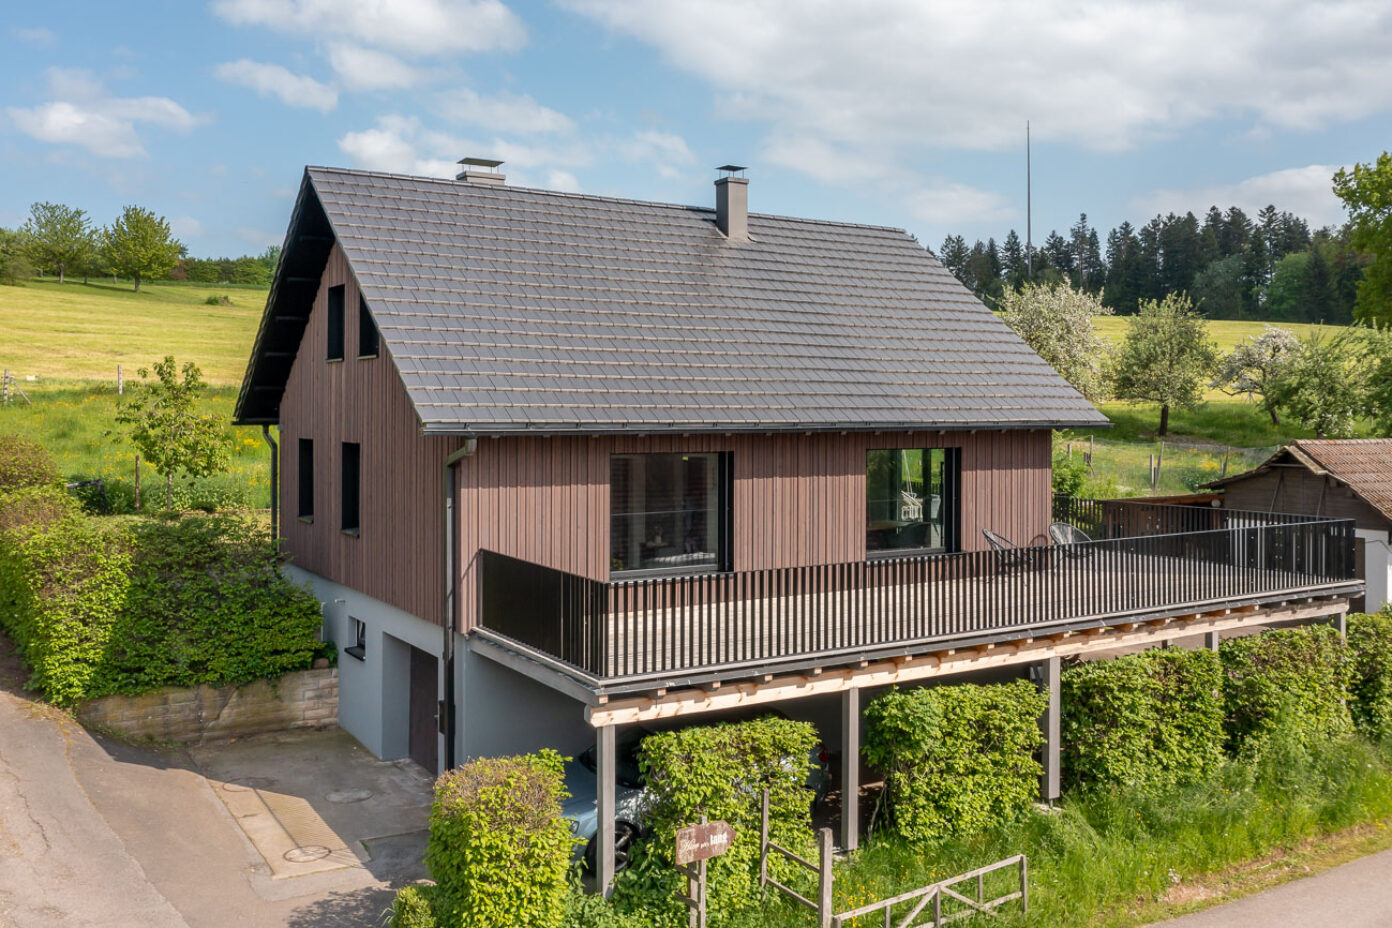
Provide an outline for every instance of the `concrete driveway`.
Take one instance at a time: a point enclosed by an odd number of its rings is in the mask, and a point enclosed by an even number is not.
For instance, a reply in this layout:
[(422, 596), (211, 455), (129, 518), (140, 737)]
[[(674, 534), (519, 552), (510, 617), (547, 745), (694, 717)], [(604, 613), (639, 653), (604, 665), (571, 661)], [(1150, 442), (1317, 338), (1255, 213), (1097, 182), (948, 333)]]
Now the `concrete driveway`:
[(342, 732), (281, 735), (184, 750), (146, 750), (92, 735), (66, 715), (26, 698), (20, 686), (23, 676), (8, 639), (0, 636), (0, 928), (249, 928), (380, 925), (396, 887), (423, 876), (422, 854), (431, 780), (413, 764), (379, 762)]

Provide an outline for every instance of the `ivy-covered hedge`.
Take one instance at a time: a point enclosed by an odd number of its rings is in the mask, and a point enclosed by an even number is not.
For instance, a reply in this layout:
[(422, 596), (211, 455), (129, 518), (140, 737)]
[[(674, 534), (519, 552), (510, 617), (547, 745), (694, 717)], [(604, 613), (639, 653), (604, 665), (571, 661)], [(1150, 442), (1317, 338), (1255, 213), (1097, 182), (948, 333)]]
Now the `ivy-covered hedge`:
[[(770, 833), (777, 844), (810, 855), (815, 845), (809, 816), (814, 793), (806, 788), (811, 754), (818, 741), (813, 725), (772, 716), (749, 721), (695, 727), (654, 734), (644, 739), (639, 754), (641, 768), (654, 798), (647, 820), (650, 836), (636, 852), (620, 886), (621, 901), (651, 906), (661, 911), (660, 920), (685, 923), (685, 912), (672, 896), (677, 884), (672, 858), (676, 830), (697, 822), (703, 813), (710, 821), (726, 820), (737, 835), (729, 851), (708, 864), (708, 908), (714, 924), (758, 906), (758, 864), (762, 790), (770, 791)], [(785, 881), (794, 878), (790, 863), (779, 858), (770, 860), (771, 873)]]
[(1392, 605), (1375, 614), (1355, 614), (1348, 617), (1347, 631), (1352, 667), (1352, 675), (1350, 708), (1356, 728), (1370, 739), (1379, 741), (1392, 739)]
[(0, 623), (15, 640), (32, 674), (30, 685), (59, 705), (115, 693), (136, 694), (165, 686), (236, 685), (309, 667), (319, 648), (320, 607), (316, 599), (278, 573), (265, 525), (242, 518), (193, 516), (170, 520), (85, 517), (61, 490), (26, 489), (0, 497)]
[(1123, 784), (1144, 789), (1165, 789), (1198, 779), (1216, 770), (1223, 758), (1224, 732), (1223, 672), (1218, 655), (1208, 650), (1165, 649), (1124, 656), (1115, 660), (1089, 662), (1065, 669), (1061, 675), (1062, 733), (1062, 768), (1067, 785)]
[(966, 684), (907, 690), (894, 689), (874, 700), (866, 709), (865, 759), (885, 775), (888, 806), (896, 831), (915, 842), (971, 834), (1018, 816), (1037, 798), (1042, 769), (1034, 754), (1044, 741), (1038, 723), (1048, 698), (1026, 680), (1006, 684), (982, 686)]
[(1336, 629), (1326, 624), (1276, 630), (1223, 642), (1220, 651), (1224, 672), (1225, 724), (1229, 748), (1236, 755), (1260, 750), (1264, 736), (1280, 730), (1282, 739), (1294, 739), (1307, 749), (1326, 739), (1347, 735), (1353, 730), (1348, 701), (1352, 672), (1349, 650)]
[(392, 928), (493, 928), (510, 925), (558, 928), (567, 914), (570, 893), (568, 880), (573, 842), (570, 823), (561, 816), (561, 802), (566, 797), (562, 758), (553, 751), (543, 751), (538, 754), (474, 760), (444, 774), (436, 781), (426, 862), (435, 883), (434, 887), (411, 887), (398, 894), (393, 909)]

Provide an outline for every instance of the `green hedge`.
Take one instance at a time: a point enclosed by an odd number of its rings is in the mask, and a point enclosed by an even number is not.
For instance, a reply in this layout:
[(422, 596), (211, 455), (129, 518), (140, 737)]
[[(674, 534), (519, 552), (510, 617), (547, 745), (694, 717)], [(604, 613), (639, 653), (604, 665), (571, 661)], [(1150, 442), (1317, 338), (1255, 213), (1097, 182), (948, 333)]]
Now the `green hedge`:
[(875, 699), (866, 709), (865, 759), (886, 776), (886, 797), (895, 829), (909, 840), (922, 841), (976, 833), (992, 825), (1016, 818), (1037, 798), (1042, 769), (1034, 754), (1044, 741), (1037, 721), (1047, 706), (1047, 696), (1026, 680), (987, 686), (965, 684), (906, 690), (893, 690)]
[(1352, 667), (1352, 676), (1350, 708), (1356, 728), (1371, 739), (1378, 741), (1392, 739), (1392, 605), (1375, 614), (1355, 614), (1348, 617), (1347, 631)]
[(319, 650), (317, 635), (322, 619), (318, 601), (278, 573), (265, 524), (234, 517), (189, 516), (173, 520), (95, 518), (82, 515), (61, 491), (30, 489), (0, 497), (0, 623), (15, 640), (32, 674), (30, 685), (59, 705), (110, 694), (136, 694), (165, 686), (236, 685), (309, 667)]
[(28, 488), (60, 486), (61, 479), (53, 458), (42, 445), (32, 440), (18, 435), (6, 433), (0, 435), (0, 494)]
[(1320, 625), (1268, 631), (1257, 635), (1224, 641), (1220, 650), (1224, 672), (1225, 724), (1229, 750), (1238, 755), (1261, 750), (1264, 736), (1279, 733), (1283, 739), (1293, 739), (1306, 749), (1330, 738), (1343, 736), (1352, 732), (1352, 720), (1347, 703), (1352, 674), (1348, 648), (1332, 626)]
[(567, 914), (570, 889), (567, 881), (574, 841), (569, 821), (561, 817), (561, 802), (566, 797), (562, 758), (553, 751), (543, 751), (533, 755), (479, 759), (443, 774), (436, 782), (426, 863), (437, 886), (425, 891), (417, 889), (404, 900), (399, 895), (392, 923), (399, 928), (427, 928), (434, 921), (450, 928), (490, 928), (513, 925), (558, 928)]
[[(749, 721), (695, 727), (649, 735), (640, 748), (639, 761), (654, 800), (647, 820), (650, 838), (639, 847), (620, 885), (620, 901), (659, 911), (661, 921), (685, 924), (685, 912), (672, 896), (677, 884), (672, 860), (676, 829), (698, 822), (701, 815), (729, 822), (737, 835), (729, 851), (708, 864), (708, 907), (714, 924), (753, 910), (759, 904), (758, 861), (762, 789), (770, 791), (770, 833), (778, 844), (808, 855), (815, 847), (809, 814), (814, 793), (806, 787), (811, 755), (818, 741), (814, 726), (773, 716)], [(770, 860), (771, 873), (787, 881), (795, 875), (789, 863), (780, 858)]]
[(1224, 734), (1223, 674), (1219, 656), (1210, 650), (1150, 650), (1109, 661), (1088, 662), (1065, 669), (1061, 675), (1062, 735), (1062, 766), (1066, 783), (1073, 787), (1101, 784), (1122, 784), (1145, 789), (1165, 789), (1202, 778), (1217, 769), (1223, 758)]

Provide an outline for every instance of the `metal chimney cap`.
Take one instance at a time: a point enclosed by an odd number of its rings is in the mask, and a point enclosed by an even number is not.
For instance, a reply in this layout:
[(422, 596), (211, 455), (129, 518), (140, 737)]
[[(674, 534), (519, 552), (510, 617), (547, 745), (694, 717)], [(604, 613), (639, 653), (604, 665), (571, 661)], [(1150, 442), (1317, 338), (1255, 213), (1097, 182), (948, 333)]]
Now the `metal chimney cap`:
[(495, 169), (505, 163), (501, 160), (473, 157), (463, 157), (456, 163), (476, 167), (482, 167), (491, 169)]
[(729, 164), (716, 167), (716, 170), (732, 174), (746, 171), (748, 167)]

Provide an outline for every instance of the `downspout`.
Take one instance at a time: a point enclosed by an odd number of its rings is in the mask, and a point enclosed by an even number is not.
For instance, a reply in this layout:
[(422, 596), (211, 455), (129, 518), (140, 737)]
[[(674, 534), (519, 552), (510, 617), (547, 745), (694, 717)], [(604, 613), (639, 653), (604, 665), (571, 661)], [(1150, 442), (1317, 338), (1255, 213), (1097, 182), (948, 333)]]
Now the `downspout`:
[(279, 535), (278, 531), (279, 521), (278, 490), (278, 446), (270, 431), (270, 425), (262, 423), (263, 437), (270, 451), (270, 526), (273, 548), (278, 554), (279, 550)]
[(477, 449), (477, 438), (467, 438), (462, 447), (446, 457), (443, 468), (444, 564), (445, 572), (442, 615), (444, 684), (443, 691), (443, 726), (445, 738), (445, 771), (456, 767), (455, 749), (457, 728), (454, 638), (457, 608), (456, 579), (458, 575), (457, 553), (457, 464), (464, 458), (473, 455)]

